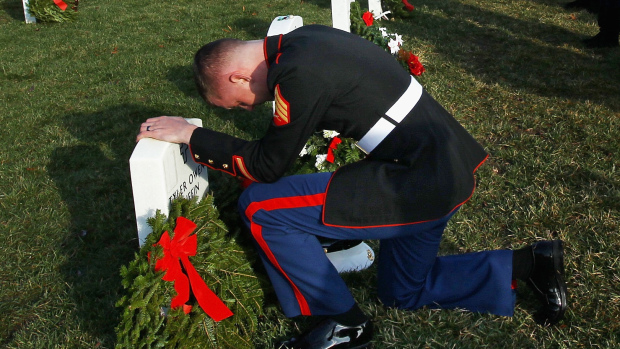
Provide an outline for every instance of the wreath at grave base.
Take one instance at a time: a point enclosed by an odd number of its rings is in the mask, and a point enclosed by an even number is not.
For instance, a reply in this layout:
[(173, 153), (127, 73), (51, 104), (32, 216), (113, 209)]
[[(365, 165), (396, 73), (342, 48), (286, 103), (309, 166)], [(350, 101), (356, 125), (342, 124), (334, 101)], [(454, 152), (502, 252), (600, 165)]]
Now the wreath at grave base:
[[(240, 244), (230, 236), (213, 203), (213, 197), (209, 195), (200, 201), (181, 198), (172, 202), (169, 218), (157, 211), (155, 216), (147, 220), (153, 230), (132, 262), (121, 268), (122, 281), (127, 293), (117, 302), (117, 306), (122, 308), (121, 322), (117, 327), (117, 348), (149, 348), (153, 347), (182, 348), (253, 348), (252, 339), (256, 332), (259, 317), (263, 315), (263, 294), (259, 278), (252, 269), (253, 256), (248, 255)], [(188, 256), (190, 266), (181, 258), (179, 271), (189, 276), (191, 295), (189, 301), (182, 300), (183, 306), (171, 307), (181, 293), (177, 289), (182, 281), (164, 281), (162, 277), (170, 279), (169, 271), (173, 269), (162, 270), (161, 263), (168, 258), (168, 262), (178, 262), (170, 256), (182, 247), (173, 245), (188, 234), (197, 238), (195, 256)], [(193, 267), (211, 291), (232, 314), (216, 315), (207, 308), (218, 302), (199, 302), (200, 294), (191, 274)], [(182, 231), (189, 223), (192, 227), (195, 222), (195, 229)]]
[(350, 8), (351, 32), (356, 34), (374, 43), (394, 55), (397, 60), (405, 70), (409, 71), (411, 75), (419, 76), (426, 71), (418, 56), (414, 55), (413, 52), (402, 49), (403, 43), (402, 36), (396, 33), (388, 33), (386, 27), (379, 27), (373, 14), (368, 11), (362, 12), (360, 5), (356, 2), (352, 2)]
[(79, 0), (69, 0), (65, 1), (61, 0), (28, 0), (28, 12), (40, 22), (66, 22), (76, 20)]

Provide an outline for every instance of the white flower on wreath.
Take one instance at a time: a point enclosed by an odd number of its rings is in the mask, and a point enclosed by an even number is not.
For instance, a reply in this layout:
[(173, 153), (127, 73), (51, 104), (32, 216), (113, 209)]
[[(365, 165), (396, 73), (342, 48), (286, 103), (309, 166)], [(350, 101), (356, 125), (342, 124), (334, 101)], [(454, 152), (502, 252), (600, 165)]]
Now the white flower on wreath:
[(392, 34), (394, 35), (394, 39), (397, 43), (399, 47), (403, 45), (402, 35), (400, 35), (396, 33)]
[(333, 138), (339, 135), (340, 134), (336, 131), (330, 130), (324, 130), (323, 133), (323, 137), (329, 139)]
[(305, 144), (303, 148), (299, 154), (300, 157), (302, 157), (308, 154), (308, 144)]
[(390, 50), (391, 54), (397, 54), (400, 49), (400, 45), (398, 41), (393, 39), (390, 39), (388, 43), (388, 46)]
[(382, 37), (386, 37), (388, 36), (387, 29), (386, 27), (380, 27), (378, 28), (382, 35)]
[(315, 167), (320, 170), (322, 170), (327, 157), (327, 154), (317, 154), (316, 157)]

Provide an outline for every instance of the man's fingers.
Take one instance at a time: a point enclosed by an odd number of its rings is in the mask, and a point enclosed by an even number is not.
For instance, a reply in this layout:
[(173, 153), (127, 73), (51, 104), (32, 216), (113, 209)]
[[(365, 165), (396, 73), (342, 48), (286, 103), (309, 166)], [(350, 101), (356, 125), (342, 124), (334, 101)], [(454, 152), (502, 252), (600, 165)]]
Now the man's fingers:
[(150, 131), (142, 131), (137, 135), (136, 142), (137, 142), (144, 138), (148, 138), (150, 135), (149, 136)]
[(161, 132), (156, 132), (160, 130), (156, 125), (151, 122), (147, 121), (140, 126), (139, 132), (136, 139), (136, 142), (144, 138), (153, 138), (157, 139), (158, 135)]
[(197, 127), (190, 124), (184, 119), (180, 117), (175, 117), (159, 116), (161, 117), (150, 118), (141, 124), (136, 140), (138, 141), (144, 138), (152, 138), (174, 143), (188, 143), (191, 137), (192, 132)]
[(166, 118), (169, 116), (160, 116), (156, 117), (150, 118), (145, 121), (145, 123), (152, 123), (164, 118)]

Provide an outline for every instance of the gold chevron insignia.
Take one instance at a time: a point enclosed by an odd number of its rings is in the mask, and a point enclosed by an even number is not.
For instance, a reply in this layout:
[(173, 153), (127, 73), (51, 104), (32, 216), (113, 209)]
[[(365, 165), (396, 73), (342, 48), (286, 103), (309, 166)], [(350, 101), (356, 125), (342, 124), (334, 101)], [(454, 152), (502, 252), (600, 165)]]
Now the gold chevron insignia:
[(274, 123), (277, 126), (287, 125), (290, 121), (290, 104), (281, 94), (279, 85), (276, 85), (275, 92), (275, 98)]

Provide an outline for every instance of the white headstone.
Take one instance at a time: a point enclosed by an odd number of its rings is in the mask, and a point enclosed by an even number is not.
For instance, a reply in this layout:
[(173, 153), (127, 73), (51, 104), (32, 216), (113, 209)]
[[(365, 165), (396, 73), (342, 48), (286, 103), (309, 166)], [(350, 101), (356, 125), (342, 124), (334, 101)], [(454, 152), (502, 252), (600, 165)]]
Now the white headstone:
[(356, 0), (331, 0), (332, 16), (332, 26), (335, 28), (350, 32), (350, 24), (351, 26), (350, 17), (350, 4)]
[(369, 268), (372, 265), (375, 258), (374, 252), (370, 246), (363, 242), (352, 247), (343, 250), (330, 252), (326, 254), (331, 263), (332, 263), (339, 273), (359, 271)]
[(32, 16), (31, 15), (28, 9), (29, 5), (29, 0), (22, 0), (23, 2), (23, 6), (25, 18), (25, 22), (28, 23), (36, 23), (36, 18)]
[[(171, 201), (178, 197), (190, 198), (196, 196), (201, 200), (208, 188), (208, 180), (207, 169), (204, 165), (194, 163), (187, 144), (176, 144), (148, 138), (144, 138), (138, 142), (129, 160), (136, 218), (139, 242), (142, 247), (148, 234), (152, 232), (146, 221), (148, 217), (153, 217), (158, 209), (164, 214), (168, 215)], [(201, 127), (203, 122), (199, 119), (185, 119), (192, 124)]]
[(382, 15), (381, 1), (382, 0), (368, 0), (369, 11), (373, 13), (376, 19), (381, 13)]
[(298, 16), (290, 15), (285, 16), (279, 16), (274, 19), (271, 24), (268, 30), (267, 36), (272, 36), (276, 35), (285, 34), (299, 27), (303, 26), (303, 21), (302, 17)]
[[(350, 4), (356, 0), (331, 0), (332, 18), (332, 26), (335, 28), (350, 32), (350, 28), (351, 24), (350, 17), (351, 13)], [(373, 13), (375, 17), (382, 14), (381, 0), (368, 0), (368, 7), (369, 11)]]

